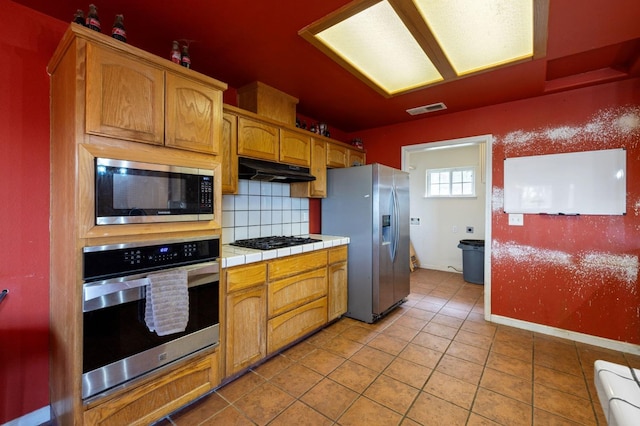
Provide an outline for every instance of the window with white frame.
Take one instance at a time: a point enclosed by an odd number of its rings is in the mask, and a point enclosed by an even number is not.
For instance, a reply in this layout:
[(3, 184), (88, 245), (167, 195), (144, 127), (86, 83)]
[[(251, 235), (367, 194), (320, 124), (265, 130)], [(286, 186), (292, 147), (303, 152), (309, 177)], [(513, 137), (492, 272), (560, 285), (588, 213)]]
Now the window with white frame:
[(455, 168), (431, 169), (426, 170), (426, 192), (425, 197), (475, 197), (475, 167), (457, 167)]

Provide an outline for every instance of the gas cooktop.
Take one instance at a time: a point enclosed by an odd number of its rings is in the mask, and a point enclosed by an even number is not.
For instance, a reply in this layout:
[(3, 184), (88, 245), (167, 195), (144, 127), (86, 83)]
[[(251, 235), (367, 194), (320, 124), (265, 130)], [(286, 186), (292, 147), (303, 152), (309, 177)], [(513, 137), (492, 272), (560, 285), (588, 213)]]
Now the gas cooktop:
[(270, 237), (264, 237), (247, 239), (237, 240), (234, 242), (230, 243), (230, 245), (246, 248), (265, 250), (270, 250), (318, 242), (322, 241), (322, 240), (305, 237), (283, 236), (272, 236)]

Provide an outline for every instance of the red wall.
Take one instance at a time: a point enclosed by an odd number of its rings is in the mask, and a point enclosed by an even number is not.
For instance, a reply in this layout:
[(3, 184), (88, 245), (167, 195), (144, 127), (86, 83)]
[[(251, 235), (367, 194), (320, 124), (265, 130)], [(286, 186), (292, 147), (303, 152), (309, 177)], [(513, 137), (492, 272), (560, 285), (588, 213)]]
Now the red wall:
[[(456, 114), (418, 120), (408, 124), (377, 129), (350, 135), (364, 139), (368, 163), (379, 162), (400, 168), (400, 146), (490, 133), (495, 136), (493, 159), (494, 198), (492, 256), (492, 313), (505, 316), (627, 342), (640, 343), (639, 300), (637, 274), (637, 262), (640, 244), (640, 155), (638, 123), (640, 96), (640, 78)], [(49, 82), (46, 65), (67, 25), (6, 0), (0, 0), (0, 170), (0, 236), (0, 289), (9, 288), (10, 294), (0, 305), (0, 424), (48, 405), (49, 239)], [(562, 218), (526, 216), (523, 228), (507, 227), (505, 214), (501, 213), (502, 159), (506, 153), (511, 156), (612, 147), (626, 146), (628, 150), (628, 209), (625, 217)], [(312, 199), (310, 211), (310, 232), (320, 232), (319, 202)], [(575, 139), (559, 140), (558, 134), (570, 132), (577, 128)], [(563, 255), (570, 261), (558, 264), (557, 258)]]
[(0, 424), (49, 405), (48, 385), (49, 271), (49, 78), (46, 72), (46, 65), (67, 26), (7, 0), (0, 0), (0, 109), (0, 198), (2, 205), (0, 212), (0, 260), (0, 289), (9, 289), (9, 294), (0, 305)]
[[(492, 314), (629, 343), (640, 344), (640, 292), (638, 286), (638, 260), (640, 250), (640, 79), (636, 79), (596, 86), (444, 116), (420, 119), (407, 124), (369, 130), (352, 136), (362, 137), (367, 153), (367, 163), (378, 162), (397, 167), (401, 166), (401, 146), (487, 134), (494, 135), (493, 152), (491, 294)], [(627, 214), (623, 216), (590, 216), (568, 217), (525, 215), (523, 227), (508, 226), (508, 216), (502, 212), (503, 158), (507, 157), (614, 148), (627, 148)]]

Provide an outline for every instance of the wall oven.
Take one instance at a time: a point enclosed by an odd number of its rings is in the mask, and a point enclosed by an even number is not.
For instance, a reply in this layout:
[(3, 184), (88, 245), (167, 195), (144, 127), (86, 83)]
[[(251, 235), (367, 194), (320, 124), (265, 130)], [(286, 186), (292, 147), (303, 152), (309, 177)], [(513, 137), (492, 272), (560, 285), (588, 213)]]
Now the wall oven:
[(95, 185), (96, 225), (140, 223), (213, 220), (214, 193), (214, 170), (100, 158), (95, 158)]
[[(83, 251), (83, 356), (82, 397), (86, 402), (105, 395), (130, 384), (145, 374), (219, 344), (219, 238), (212, 237), (188, 239), (166, 242), (152, 242), (85, 247)], [(173, 274), (185, 276), (187, 314), (183, 309), (172, 314), (183, 315), (187, 320), (185, 330), (163, 335), (157, 330), (151, 331), (148, 321), (149, 305), (147, 292), (151, 291), (152, 277)], [(181, 297), (173, 293), (166, 293), (164, 298)], [(163, 288), (153, 287), (158, 295)]]

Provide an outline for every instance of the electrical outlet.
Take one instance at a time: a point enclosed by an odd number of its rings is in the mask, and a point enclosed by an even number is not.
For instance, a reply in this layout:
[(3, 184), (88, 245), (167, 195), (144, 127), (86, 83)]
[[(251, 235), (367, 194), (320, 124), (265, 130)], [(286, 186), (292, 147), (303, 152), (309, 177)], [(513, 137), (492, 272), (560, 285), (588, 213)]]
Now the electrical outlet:
[(509, 214), (508, 221), (510, 226), (523, 226), (523, 214)]
[(453, 227), (452, 225), (452, 233), (457, 233), (458, 231), (458, 227), (454, 225)]
[(410, 225), (420, 225), (420, 218), (417, 218), (414, 217), (410, 218)]
[(467, 226), (466, 229), (466, 233), (474, 233), (474, 227), (472, 226)]

